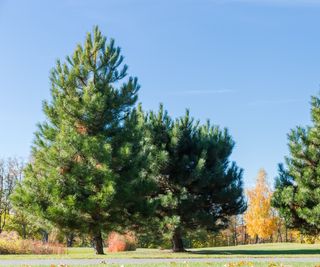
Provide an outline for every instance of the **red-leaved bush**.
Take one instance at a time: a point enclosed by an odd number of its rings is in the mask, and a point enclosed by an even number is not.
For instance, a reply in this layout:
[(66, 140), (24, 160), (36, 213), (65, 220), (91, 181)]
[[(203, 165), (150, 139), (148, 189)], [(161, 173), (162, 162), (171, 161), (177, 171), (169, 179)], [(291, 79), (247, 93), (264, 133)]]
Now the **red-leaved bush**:
[(2, 232), (0, 235), (0, 254), (63, 254), (67, 252), (62, 244), (54, 243), (44, 243), (40, 241), (28, 240), (24, 240), (20, 238), (16, 232)]
[(110, 252), (130, 251), (136, 250), (137, 243), (137, 239), (134, 233), (132, 232), (128, 232), (124, 234), (122, 234), (115, 232), (111, 232), (108, 237), (107, 243), (108, 245), (107, 249), (109, 253)]

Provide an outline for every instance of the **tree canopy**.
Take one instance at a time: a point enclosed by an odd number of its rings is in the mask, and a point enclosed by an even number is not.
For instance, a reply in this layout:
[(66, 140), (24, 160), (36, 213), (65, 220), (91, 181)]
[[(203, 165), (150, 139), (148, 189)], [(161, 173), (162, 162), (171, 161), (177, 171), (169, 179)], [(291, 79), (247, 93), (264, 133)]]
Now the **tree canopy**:
[(313, 96), (311, 103), (311, 111), (312, 125), (305, 127), (300, 126), (292, 130), (288, 136), (289, 142), (289, 148), (290, 154), (286, 159), (286, 166), (279, 164), (279, 175), (276, 180), (275, 189), (273, 200), (273, 206), (279, 209), (280, 214), (284, 217), (288, 227), (299, 229), (304, 233), (315, 234), (319, 233), (320, 229), (320, 156), (320, 101), (319, 97)]
[(187, 111), (184, 117), (172, 120), (161, 105), (158, 113), (150, 112), (147, 123), (152, 137), (152, 143), (159, 151), (163, 151), (166, 156), (166, 162), (161, 166), (157, 180), (159, 205), (157, 208), (156, 213), (162, 225), (161, 230), (171, 233), (174, 251), (183, 251), (182, 235), (184, 231), (204, 228), (212, 231), (216, 231), (227, 226), (229, 217), (243, 212), (246, 207), (243, 194), (242, 179), (242, 170), (238, 168), (234, 162), (230, 164), (229, 157), (234, 146), (234, 142), (226, 129), (222, 130), (215, 126), (211, 125), (209, 121), (203, 125), (193, 119)]
[(25, 178), (15, 191), (12, 197), (13, 202), (17, 209), (37, 216), (51, 223), (66, 233), (82, 232), (91, 236), (98, 254), (103, 254), (103, 232), (149, 229), (159, 224), (162, 232), (172, 236), (174, 252), (183, 250), (182, 236), (185, 231), (204, 228), (214, 232), (227, 226), (230, 216), (242, 213), (246, 207), (243, 194), (242, 171), (235, 163), (228, 160), (235, 144), (227, 130), (211, 125), (209, 121), (203, 125), (193, 119), (188, 110), (184, 116), (175, 120), (171, 119), (161, 105), (159, 113), (144, 113), (141, 106), (136, 106), (139, 85), (136, 78), (126, 78), (128, 66), (124, 65), (121, 52), (112, 39), (108, 42), (96, 26), (93, 33), (88, 33), (84, 45), (78, 45), (72, 56), (66, 58), (65, 62), (58, 61), (51, 74), (51, 101), (44, 101), (43, 108), (46, 120), (38, 125), (32, 150), (32, 159), (25, 169)]
[(89, 32), (83, 46), (78, 45), (71, 57), (67, 57), (64, 63), (58, 61), (51, 74), (51, 101), (44, 101), (43, 110), (46, 117), (45, 122), (39, 124), (32, 150), (32, 160), (25, 169), (25, 179), (15, 192), (13, 199), (16, 206), (22, 206), (31, 212), (35, 213), (63, 229), (71, 229), (90, 234), (94, 241), (97, 253), (103, 254), (102, 239), (102, 232), (135, 224), (131, 221), (148, 211), (144, 191), (152, 185), (148, 181), (145, 168), (149, 168), (148, 147), (142, 138), (143, 130), (138, 128), (144, 123), (139, 118), (138, 112), (134, 110), (139, 86), (136, 78), (130, 77), (126, 80), (128, 66), (123, 65), (123, 55), (112, 39), (108, 42), (96, 26), (92, 36)]

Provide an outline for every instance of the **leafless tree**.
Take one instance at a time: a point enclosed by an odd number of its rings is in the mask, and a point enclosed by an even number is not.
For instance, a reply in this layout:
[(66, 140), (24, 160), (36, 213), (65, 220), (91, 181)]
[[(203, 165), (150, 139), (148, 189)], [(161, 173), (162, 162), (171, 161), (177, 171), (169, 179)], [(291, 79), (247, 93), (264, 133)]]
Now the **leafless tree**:
[(6, 224), (8, 215), (9, 215), (12, 208), (10, 200), (10, 196), (12, 193), (16, 184), (21, 181), (23, 174), (23, 165), (24, 167), (23, 161), (16, 158), (10, 158), (6, 159), (0, 159), (0, 233), (2, 232)]

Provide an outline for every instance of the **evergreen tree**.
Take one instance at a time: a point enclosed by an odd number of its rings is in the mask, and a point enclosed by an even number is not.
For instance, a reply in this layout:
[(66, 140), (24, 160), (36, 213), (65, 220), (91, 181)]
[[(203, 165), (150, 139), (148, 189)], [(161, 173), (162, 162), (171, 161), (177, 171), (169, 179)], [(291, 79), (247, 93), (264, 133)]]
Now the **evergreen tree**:
[(13, 199), (16, 206), (36, 214), (53, 223), (64, 231), (77, 231), (92, 236), (97, 254), (103, 254), (103, 244), (102, 233), (132, 225), (142, 216), (146, 216), (149, 210), (146, 199), (147, 190), (153, 186), (147, 176), (151, 160), (143, 133), (144, 118), (139, 110), (133, 110), (139, 87), (136, 78), (129, 77), (126, 81), (127, 66), (122, 64), (123, 60), (119, 47), (116, 47), (112, 39), (108, 43), (96, 26), (93, 36), (89, 33), (83, 46), (78, 45), (72, 57), (67, 57), (65, 63), (58, 62), (51, 75), (51, 102), (44, 102), (43, 109), (47, 120), (40, 124), (36, 133), (32, 153), (32, 162), (25, 168), (25, 179), (15, 192)]
[(211, 126), (209, 122), (205, 125), (201, 125), (190, 117), (188, 110), (185, 116), (172, 121), (162, 106), (157, 114), (150, 112), (147, 122), (152, 138), (153, 145), (165, 153), (166, 158), (160, 168), (157, 178), (158, 194), (156, 198), (159, 202), (156, 212), (162, 230), (171, 236), (174, 252), (184, 251), (182, 236), (188, 230), (205, 229), (213, 231), (217, 231), (227, 226), (229, 216), (241, 213), (245, 210), (246, 206), (244, 201), (242, 183), (242, 171), (234, 163), (230, 163), (228, 159), (232, 151), (234, 144), (226, 129), (222, 131), (217, 127)]
[(278, 208), (281, 215), (285, 220), (288, 227), (300, 229), (303, 233), (315, 234), (319, 233), (320, 229), (320, 139), (320, 99), (314, 96), (311, 101), (312, 109), (311, 107), (312, 125), (304, 128), (300, 127), (294, 128), (288, 136), (289, 144), (290, 156), (286, 158), (286, 167), (279, 165), (279, 175), (276, 180), (275, 190), (273, 200), (274, 207)]

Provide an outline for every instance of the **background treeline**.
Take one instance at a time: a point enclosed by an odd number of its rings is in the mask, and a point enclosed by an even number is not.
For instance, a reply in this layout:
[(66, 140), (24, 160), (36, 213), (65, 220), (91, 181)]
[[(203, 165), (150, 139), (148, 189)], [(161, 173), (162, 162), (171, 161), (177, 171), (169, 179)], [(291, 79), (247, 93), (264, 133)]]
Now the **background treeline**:
[[(183, 239), (186, 248), (194, 248), (224, 246), (229, 246), (267, 242), (293, 242), (312, 243), (319, 242), (319, 236), (306, 233), (297, 228), (293, 229), (286, 223), (286, 219), (279, 214), (279, 211), (271, 206), (273, 193), (267, 182), (266, 172), (260, 169), (257, 179), (256, 186), (251, 190), (247, 191), (248, 205), (247, 211), (243, 214), (229, 217), (229, 222), (228, 227), (219, 231), (208, 231), (205, 229), (200, 229), (188, 233)], [(16, 185), (22, 180), (24, 163), (16, 158), (9, 158), (0, 160), (1, 202), (1, 232), (17, 232), (22, 238), (27, 239), (40, 240), (46, 242), (56, 242), (63, 243), (68, 246), (81, 246), (83, 247), (92, 246), (92, 239), (90, 235), (77, 232), (64, 232), (60, 229), (55, 227), (47, 221), (20, 210), (14, 210), (10, 201), (10, 196)], [(140, 231), (136, 237), (135, 246), (147, 248), (171, 248), (172, 244), (170, 239), (147, 231)], [(107, 236), (104, 236), (105, 242), (107, 242)]]

